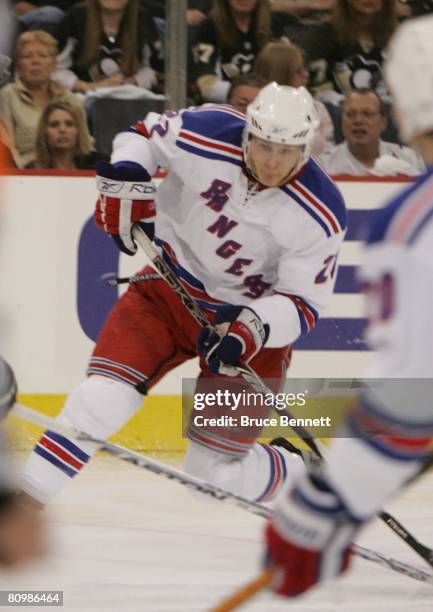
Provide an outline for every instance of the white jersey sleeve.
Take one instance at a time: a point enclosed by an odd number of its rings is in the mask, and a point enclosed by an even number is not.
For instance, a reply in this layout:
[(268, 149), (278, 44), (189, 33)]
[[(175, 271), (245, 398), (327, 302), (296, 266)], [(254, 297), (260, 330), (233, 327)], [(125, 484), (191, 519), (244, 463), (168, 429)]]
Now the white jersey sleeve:
[(309, 219), (305, 219), (289, 242), (287, 238), (287, 222), (277, 216), (273, 220), (274, 237), (282, 249), (278, 267), (278, 276), (273, 295), (256, 300), (252, 306), (262, 319), (270, 325), (270, 333), (267, 343), (268, 347), (291, 344), (303, 333), (309, 332), (315, 325), (319, 317), (325, 313), (331, 301), (336, 278), (338, 254), (344, 237), (344, 230), (327, 238), (318, 225), (313, 224)]
[(138, 122), (127, 131), (119, 133), (113, 141), (113, 151), (110, 162), (133, 161), (141, 165), (151, 176), (157, 171), (158, 167), (168, 170), (172, 159), (177, 154), (176, 140), (182, 124), (181, 116), (177, 113), (170, 111), (160, 115), (151, 111), (145, 119)]

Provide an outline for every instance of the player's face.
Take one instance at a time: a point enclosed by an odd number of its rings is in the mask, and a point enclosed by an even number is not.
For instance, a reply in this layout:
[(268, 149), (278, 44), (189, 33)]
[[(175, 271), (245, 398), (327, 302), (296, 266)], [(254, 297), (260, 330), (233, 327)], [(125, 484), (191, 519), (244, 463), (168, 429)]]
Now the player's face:
[(352, 92), (347, 98), (344, 103), (342, 111), (342, 129), (344, 137), (349, 144), (360, 145), (377, 144), (381, 134), (386, 126), (386, 122), (380, 110), (380, 103), (375, 94), (371, 93), (362, 93)]
[(269, 142), (255, 137), (253, 137), (249, 143), (248, 152), (248, 158), (247, 162), (258, 181), (269, 187), (276, 187), (286, 182), (298, 163), (302, 154), (302, 150), (298, 147)]
[(49, 146), (53, 149), (58, 151), (63, 150), (74, 150), (77, 144), (78, 130), (74, 118), (69, 113), (62, 109), (56, 109), (51, 113), (47, 122), (47, 141)]
[(249, 85), (240, 85), (235, 88), (228, 102), (237, 110), (245, 114), (247, 106), (252, 102), (253, 102), (260, 90), (260, 88), (255, 86)]
[(21, 79), (24, 83), (29, 85), (43, 83), (48, 81), (52, 73), (56, 67), (56, 61), (45, 45), (38, 42), (29, 42), (23, 46), (19, 55), (17, 65), (18, 71)]

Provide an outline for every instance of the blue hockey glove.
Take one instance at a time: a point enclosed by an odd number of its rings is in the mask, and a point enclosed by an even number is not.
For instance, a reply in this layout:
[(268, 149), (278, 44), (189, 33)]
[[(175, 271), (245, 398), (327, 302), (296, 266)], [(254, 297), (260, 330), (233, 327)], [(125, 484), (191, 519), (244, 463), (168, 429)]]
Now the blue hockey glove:
[[(269, 326), (263, 323), (259, 317), (251, 308), (243, 306), (224, 306), (218, 313), (215, 320), (215, 329), (208, 327), (202, 329), (198, 337), (197, 346), (198, 353), (204, 357), (211, 372), (215, 374), (229, 374), (230, 372), (224, 369), (224, 365), (238, 366), (241, 359), (248, 363), (259, 351), (265, 343), (269, 334)], [(237, 375), (233, 371), (230, 375)]]

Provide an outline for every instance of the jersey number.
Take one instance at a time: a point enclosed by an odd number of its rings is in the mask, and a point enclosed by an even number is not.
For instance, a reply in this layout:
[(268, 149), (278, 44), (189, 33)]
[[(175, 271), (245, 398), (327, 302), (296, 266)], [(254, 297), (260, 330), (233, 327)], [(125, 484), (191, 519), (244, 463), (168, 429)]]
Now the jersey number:
[(323, 262), (323, 267), (317, 275), (315, 279), (315, 284), (321, 284), (326, 282), (329, 278), (333, 279), (335, 274), (336, 269), (337, 255), (329, 255)]
[(172, 118), (178, 114), (174, 111), (166, 111), (161, 117), (160, 121), (158, 123), (154, 124), (150, 131), (150, 135), (153, 136), (156, 132), (160, 137), (164, 137), (168, 132), (169, 126), (168, 118)]

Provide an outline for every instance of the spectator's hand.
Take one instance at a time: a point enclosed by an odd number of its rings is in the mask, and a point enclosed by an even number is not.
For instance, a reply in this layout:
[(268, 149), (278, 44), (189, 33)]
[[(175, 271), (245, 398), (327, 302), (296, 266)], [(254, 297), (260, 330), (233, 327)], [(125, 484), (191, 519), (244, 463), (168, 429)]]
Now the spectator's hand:
[(90, 91), (106, 87), (112, 87), (125, 84), (128, 82), (123, 74), (119, 72), (111, 76), (96, 82), (88, 82), (82, 81), (77, 79), (74, 84), (73, 91), (81, 93), (86, 94)]
[(131, 76), (133, 77), (126, 78), (124, 81), (124, 84), (127, 85), (133, 85), (137, 86), (138, 85), (137, 80), (135, 76)]
[(186, 20), (188, 25), (193, 26), (199, 25), (206, 17), (204, 13), (197, 9), (191, 9), (186, 11)]
[(100, 87), (109, 87), (121, 85), (125, 84), (126, 80), (124, 75), (120, 72), (118, 73), (113, 75), (99, 82)]

